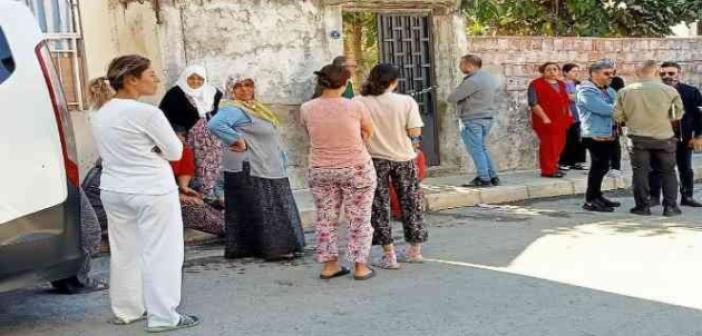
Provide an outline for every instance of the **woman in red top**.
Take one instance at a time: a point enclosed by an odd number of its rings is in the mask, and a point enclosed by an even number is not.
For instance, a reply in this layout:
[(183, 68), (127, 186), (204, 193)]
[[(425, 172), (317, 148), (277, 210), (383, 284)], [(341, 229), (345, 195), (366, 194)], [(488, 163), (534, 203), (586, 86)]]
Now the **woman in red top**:
[(528, 92), (529, 104), (532, 114), (532, 125), (540, 141), (539, 152), (539, 158), (542, 177), (561, 178), (565, 176), (564, 172), (560, 171), (558, 164), (560, 155), (564, 148), (567, 130), (572, 122), (569, 97), (567, 92), (565, 83), (559, 80), (560, 67), (555, 63), (548, 62), (539, 67), (539, 72), (543, 75), (530, 83)]
[[(202, 192), (192, 188), (192, 181), (196, 171), (195, 159), (193, 149), (184, 143), (183, 148), (183, 154), (181, 160), (177, 161), (172, 161), (171, 165), (178, 184), (184, 227), (220, 236), (224, 236), (224, 212), (219, 204), (209, 204), (204, 201)], [(184, 133), (177, 133), (183, 142), (184, 140)]]

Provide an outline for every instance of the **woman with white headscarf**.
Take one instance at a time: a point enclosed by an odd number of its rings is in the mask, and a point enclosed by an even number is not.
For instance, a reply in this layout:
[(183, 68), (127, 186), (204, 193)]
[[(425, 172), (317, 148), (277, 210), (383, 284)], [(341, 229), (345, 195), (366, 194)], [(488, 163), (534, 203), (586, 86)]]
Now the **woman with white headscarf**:
[(186, 142), (192, 149), (194, 153), (196, 170), (192, 180), (191, 187), (202, 194), (206, 201), (216, 201), (214, 190), (217, 178), (221, 172), (222, 152), (221, 142), (208, 131), (207, 122), (217, 113), (219, 104), (223, 94), (216, 88), (208, 84), (206, 70), (203, 66), (193, 65), (186, 68), (174, 87), (167, 92), (159, 106), (164, 112), (173, 127), (177, 131), (187, 133)]

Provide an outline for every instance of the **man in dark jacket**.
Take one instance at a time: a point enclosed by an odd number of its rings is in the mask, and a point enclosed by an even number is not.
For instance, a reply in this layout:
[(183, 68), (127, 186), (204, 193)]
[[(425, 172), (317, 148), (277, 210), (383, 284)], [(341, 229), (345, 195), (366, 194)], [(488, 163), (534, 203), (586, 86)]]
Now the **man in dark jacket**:
[[(684, 112), (683, 117), (680, 123), (674, 126), (675, 136), (679, 139), (677, 146), (676, 159), (680, 182), (681, 205), (695, 207), (702, 207), (702, 204), (693, 198), (694, 174), (691, 164), (692, 154), (693, 149), (699, 149), (702, 144), (702, 95), (698, 89), (692, 86), (680, 82), (681, 71), (681, 67), (678, 63), (672, 62), (666, 62), (661, 65), (660, 76), (664, 83), (676, 88), (682, 99), (684, 107)], [(652, 172), (650, 176), (651, 196), (652, 204), (660, 204), (661, 181), (660, 176)]]

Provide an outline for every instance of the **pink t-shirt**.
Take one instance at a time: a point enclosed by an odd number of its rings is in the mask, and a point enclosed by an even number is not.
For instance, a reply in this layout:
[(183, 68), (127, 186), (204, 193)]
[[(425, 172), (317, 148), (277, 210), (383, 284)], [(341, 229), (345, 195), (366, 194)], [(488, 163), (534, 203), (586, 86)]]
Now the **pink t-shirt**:
[(323, 168), (340, 168), (353, 167), (367, 163), (371, 159), (361, 135), (361, 121), (370, 122), (369, 112), (363, 104), (343, 98), (318, 98), (301, 105), (301, 120), (310, 138), (310, 148), (309, 163), (310, 167)]

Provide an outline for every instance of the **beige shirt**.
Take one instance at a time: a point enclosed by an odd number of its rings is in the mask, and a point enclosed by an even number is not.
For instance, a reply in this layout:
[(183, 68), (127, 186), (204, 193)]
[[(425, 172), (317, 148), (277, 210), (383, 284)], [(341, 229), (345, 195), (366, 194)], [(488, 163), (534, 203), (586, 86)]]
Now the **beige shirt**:
[(625, 123), (629, 135), (659, 139), (668, 139), (674, 137), (674, 133), (671, 122), (682, 118), (683, 111), (683, 104), (680, 96), (676, 89), (657, 80), (645, 80), (627, 86), (618, 92), (614, 110), (614, 120), (618, 123)]
[(387, 92), (378, 96), (357, 96), (353, 100), (360, 102), (367, 107), (371, 118), (374, 124), (374, 132), (368, 143), (368, 151), (373, 158), (402, 162), (415, 159), (416, 155), (412, 142), (407, 132), (408, 129), (424, 127), (419, 111), (419, 107), (417, 103), (412, 97), (391, 92)]

